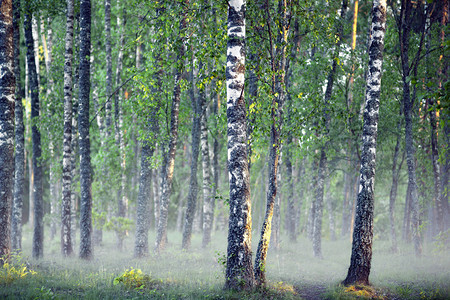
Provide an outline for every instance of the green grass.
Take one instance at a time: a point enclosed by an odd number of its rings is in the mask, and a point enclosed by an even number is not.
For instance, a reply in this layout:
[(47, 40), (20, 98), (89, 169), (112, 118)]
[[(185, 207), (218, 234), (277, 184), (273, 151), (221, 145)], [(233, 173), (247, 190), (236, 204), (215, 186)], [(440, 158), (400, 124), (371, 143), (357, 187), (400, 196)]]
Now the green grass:
[[(222, 233), (215, 233), (211, 246), (207, 249), (201, 249), (201, 235), (197, 234), (193, 236), (191, 251), (181, 251), (181, 233), (169, 232), (169, 244), (166, 250), (158, 257), (152, 254), (144, 259), (132, 259), (134, 238), (128, 236), (123, 253), (116, 250), (114, 233), (105, 232), (103, 246), (94, 248), (94, 259), (88, 262), (80, 260), (75, 256), (64, 260), (60, 254), (58, 237), (51, 241), (46, 235), (45, 244), (44, 259), (36, 261), (30, 258), (32, 234), (30, 228), (24, 227), (24, 252), (22, 256), (27, 263), (27, 267), (37, 272), (35, 275), (27, 275), (8, 284), (0, 284), (0, 298), (13, 299), (131, 299), (135, 298), (176, 299), (299, 299), (303, 296), (309, 298), (321, 297), (331, 299), (356, 299), (366, 295), (383, 299), (441, 299), (450, 298), (449, 284), (450, 280), (450, 258), (448, 253), (434, 254), (431, 247), (425, 247), (425, 255), (419, 259), (414, 256), (411, 245), (399, 245), (404, 252), (400, 254), (392, 254), (387, 250), (390, 246), (389, 242), (378, 240), (374, 242), (372, 269), (370, 279), (373, 286), (371, 293), (358, 290), (352, 292), (339, 285), (346, 275), (350, 259), (351, 244), (347, 239), (334, 242), (324, 240), (322, 246), (324, 259), (320, 260), (313, 257), (311, 243), (303, 237), (293, 244), (288, 243), (285, 236), (278, 252), (269, 249), (266, 269), (268, 282), (268, 288), (250, 293), (237, 293), (223, 290), (224, 280), (224, 264), (218, 262), (226, 253), (226, 236)], [(121, 282), (114, 286), (114, 279), (132, 268), (139, 269), (150, 279), (143, 289), (126, 288)], [(156, 237), (151, 233), (149, 239), (151, 249)], [(254, 234), (253, 247), (257, 246), (257, 235)]]

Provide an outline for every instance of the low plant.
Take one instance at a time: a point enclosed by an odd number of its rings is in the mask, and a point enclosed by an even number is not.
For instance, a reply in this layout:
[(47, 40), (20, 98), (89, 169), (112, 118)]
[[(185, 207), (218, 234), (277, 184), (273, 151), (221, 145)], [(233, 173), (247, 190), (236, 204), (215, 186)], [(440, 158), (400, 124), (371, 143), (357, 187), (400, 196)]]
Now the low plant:
[(8, 257), (10, 258), (4, 257), (0, 259), (3, 265), (0, 269), (0, 284), (6, 284), (8, 285), (29, 275), (33, 275), (38, 274), (29, 268), (26, 263), (22, 261), (21, 255), (12, 255)]
[(131, 268), (126, 270), (123, 274), (113, 279), (113, 285), (123, 284), (127, 290), (128, 289), (141, 290), (147, 288), (151, 288), (158, 282), (153, 279), (148, 275), (143, 273), (141, 269), (137, 269)]

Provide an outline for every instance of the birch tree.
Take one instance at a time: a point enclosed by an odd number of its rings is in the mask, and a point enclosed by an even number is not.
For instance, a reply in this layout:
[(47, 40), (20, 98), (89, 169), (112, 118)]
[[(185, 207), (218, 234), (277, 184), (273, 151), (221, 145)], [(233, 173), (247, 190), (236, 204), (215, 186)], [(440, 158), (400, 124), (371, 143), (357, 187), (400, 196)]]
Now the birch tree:
[(79, 135), (80, 157), (80, 191), (81, 197), (80, 206), (80, 258), (85, 259), (92, 259), (92, 201), (91, 178), (91, 157), (90, 152), (89, 121), (90, 84), (90, 57), (91, 35), (91, 0), (80, 0), (80, 53), (79, 76), (79, 94), (78, 121)]
[(43, 204), (43, 177), (41, 157), (41, 136), (38, 122), (40, 113), (39, 89), (38, 80), (38, 75), (36, 71), (34, 52), (34, 41), (31, 28), (32, 28), (32, 20), (31, 9), (30, 7), (26, 7), (24, 22), (25, 36), (27, 48), (27, 60), (29, 76), (31, 96), (31, 113), (32, 125), (33, 159), (32, 157), (34, 183), (33, 188), (34, 210), (34, 222), (33, 239), (32, 254), (34, 258), (41, 258), (43, 254), (44, 231), (43, 220), (44, 209)]
[(229, 198), (230, 209), (228, 239), (225, 288), (238, 290), (251, 289), (254, 285), (254, 278), (252, 264), (251, 239), (251, 229), (252, 225), (251, 216), (250, 188), (248, 167), (246, 109), (244, 98), (245, 70), (245, 14), (246, 0), (230, 0), (228, 4), (227, 62), (226, 69), (227, 105), (228, 166), (230, 191)]
[(61, 212), (61, 251), (64, 257), (72, 254), (73, 250), (71, 235), (71, 215), (72, 175), (72, 124), (72, 70), (73, 48), (74, 11), (74, 4), (73, 0), (67, 0), (66, 30), (65, 43), (64, 79), (64, 119), (63, 164), (63, 186)]
[(20, 77), (21, 70), (20, 59), (20, 0), (13, 0), (14, 54), (14, 71), (16, 80), (15, 91), (15, 166), (14, 189), (14, 195), (12, 212), (11, 237), (11, 244), (12, 250), (20, 252), (22, 248), (22, 217), (25, 177), (24, 179), (25, 165), (25, 146), (24, 133), (23, 110), (22, 100), (24, 97), (24, 91), (21, 84)]
[(0, 79), (0, 180), (0, 266), (4, 264), (4, 258), (10, 254), (11, 246), (11, 205), (13, 196), (12, 192), (14, 173), (14, 124), (15, 84), (14, 61), (14, 39), (13, 16), (13, 4), (12, 0), (5, 0), (0, 3), (0, 66), (1, 66)]
[(371, 37), (369, 45), (369, 52), (368, 75), (366, 82), (365, 105), (363, 116), (364, 120), (362, 138), (361, 166), (360, 171), (359, 188), (353, 234), (351, 258), (347, 276), (343, 282), (345, 285), (356, 284), (368, 285), (371, 266), (372, 252), (373, 230), (374, 188), (375, 165), (376, 159), (376, 148), (378, 121), (380, 100), (384, 39), (386, 27), (386, 0), (374, 0), (372, 10)]

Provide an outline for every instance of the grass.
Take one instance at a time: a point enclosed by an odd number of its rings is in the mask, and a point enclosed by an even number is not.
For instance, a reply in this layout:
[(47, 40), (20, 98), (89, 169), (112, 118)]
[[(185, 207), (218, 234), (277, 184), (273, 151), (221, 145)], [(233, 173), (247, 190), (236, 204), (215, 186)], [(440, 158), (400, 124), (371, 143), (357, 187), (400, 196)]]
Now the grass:
[[(197, 234), (193, 236), (191, 251), (181, 251), (181, 234), (170, 231), (168, 248), (158, 257), (152, 254), (144, 259), (132, 259), (134, 237), (127, 237), (124, 252), (118, 252), (115, 247), (115, 237), (113, 233), (104, 232), (104, 245), (94, 248), (94, 259), (88, 262), (80, 260), (75, 256), (64, 260), (60, 254), (58, 238), (51, 241), (47, 236), (45, 242), (44, 260), (31, 260), (31, 244), (32, 236), (30, 228), (25, 227), (22, 258), (28, 268), (36, 272), (15, 280), (7, 284), (0, 281), (0, 299), (135, 299), (144, 298), (167, 299), (299, 299), (303, 298), (312, 299), (322, 298), (333, 299), (450, 299), (450, 258), (448, 253), (433, 254), (431, 246), (425, 248), (425, 255), (419, 259), (414, 256), (411, 245), (400, 245), (403, 253), (394, 255), (388, 251), (390, 245), (388, 241), (375, 241), (373, 251), (371, 278), (372, 287), (344, 287), (339, 285), (346, 275), (350, 259), (351, 245), (347, 239), (334, 242), (323, 240), (322, 247), (324, 259), (320, 260), (313, 257), (311, 243), (302, 237), (296, 244), (289, 244), (285, 236), (279, 251), (269, 250), (266, 269), (269, 287), (249, 293), (240, 293), (223, 290), (224, 280), (224, 269), (223, 258), (226, 253), (226, 238), (224, 234), (215, 233), (211, 246), (206, 249), (201, 249), (201, 235)], [(133, 270), (140, 270), (143, 284), (135, 286), (113, 280)], [(151, 248), (156, 237), (151, 232), (149, 239)], [(253, 240), (253, 246), (257, 247), (257, 241)]]

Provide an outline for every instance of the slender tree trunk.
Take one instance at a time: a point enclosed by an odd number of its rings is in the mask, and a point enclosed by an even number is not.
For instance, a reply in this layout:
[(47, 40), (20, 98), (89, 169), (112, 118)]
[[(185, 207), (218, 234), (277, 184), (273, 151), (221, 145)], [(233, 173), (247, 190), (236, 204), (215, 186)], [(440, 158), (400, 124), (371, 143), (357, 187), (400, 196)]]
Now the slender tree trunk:
[(415, 155), (415, 150), (412, 125), (413, 121), (412, 116), (413, 102), (410, 96), (410, 88), (409, 81), (410, 69), (408, 52), (409, 48), (409, 39), (412, 19), (411, 12), (413, 5), (410, 1), (402, 1), (400, 32), (399, 36), (401, 49), (402, 73), (403, 85), (403, 98), (405, 125), (405, 140), (408, 171), (408, 180), (410, 185), (411, 201), (412, 223), (412, 234), (416, 256), (420, 256), (422, 253), (422, 245), (419, 228), (420, 218), (420, 211), (417, 187)]
[(33, 151), (33, 162), (34, 184), (33, 192), (34, 206), (34, 221), (33, 244), (33, 249), (32, 253), (34, 258), (41, 258), (43, 255), (43, 237), (44, 233), (43, 218), (44, 211), (43, 204), (43, 190), (41, 152), (41, 140), (40, 131), (36, 122), (39, 117), (39, 89), (34, 56), (34, 45), (31, 27), (31, 20), (32, 16), (28, 10), (25, 14), (24, 28), (27, 47), (27, 57), (31, 95), (31, 119), (33, 120), (32, 129)]
[[(338, 23), (336, 28), (337, 40), (334, 51), (332, 63), (332, 67), (328, 75), (324, 101), (324, 107), (323, 111), (325, 128), (325, 132), (323, 137), (326, 141), (320, 151), (320, 157), (318, 169), (318, 178), (315, 191), (315, 195), (316, 199), (315, 204), (315, 210), (313, 232), (313, 253), (315, 257), (322, 258), (321, 243), (321, 234), (323, 210), (323, 201), (324, 189), (325, 171), (327, 167), (327, 158), (326, 153), (328, 145), (328, 135), (330, 119), (329, 112), (329, 103), (331, 99), (334, 82), (337, 70), (337, 63), (340, 52), (340, 46), (343, 35), (343, 27), (341, 23)], [(343, 0), (340, 12), (340, 22), (344, 22), (349, 0)]]
[[(104, 0), (105, 12), (105, 44), (106, 66), (106, 96), (110, 97), (112, 93), (113, 76), (112, 72), (111, 35), (111, 0)], [(105, 104), (105, 112), (106, 132), (108, 138), (111, 133), (111, 107), (112, 109), (111, 101), (107, 101)]]
[[(118, 218), (126, 218), (128, 209), (128, 201), (125, 190), (126, 184), (126, 169), (125, 146), (124, 136), (122, 131), (123, 123), (123, 112), (120, 104), (122, 89), (115, 93), (114, 97), (115, 119), (114, 117), (115, 137), (116, 143), (119, 149), (119, 156), (121, 171), (121, 182), (117, 192), (118, 210)], [(120, 86), (123, 64), (123, 49), (125, 45), (124, 35), (125, 33), (126, 17), (122, 25), (122, 19), (119, 12), (117, 16), (117, 27), (120, 31), (119, 48), (116, 70), (116, 86)], [(127, 234), (125, 230), (119, 228), (117, 232), (117, 246), (120, 252), (123, 250), (123, 240)], [(120, 1), (117, 1), (117, 6), (119, 11), (121, 7)], [(123, 11), (123, 16), (125, 17), (125, 8)]]
[(14, 158), (14, 116), (15, 94), (14, 51), (13, 3), (13, 0), (3, 0), (0, 4), (0, 64), (2, 67), (2, 71), (0, 75), (0, 174), (0, 267), (4, 264), (11, 251), (11, 207), (13, 198)]
[(228, 164), (230, 191), (229, 197), (230, 209), (227, 253), (226, 278), (225, 288), (239, 290), (251, 289), (254, 285), (254, 278), (252, 264), (251, 241), (251, 229), (252, 225), (251, 218), (250, 186), (248, 169), (246, 109), (244, 97), (245, 69), (245, 10), (246, 4), (245, 0), (230, 0), (228, 4), (228, 23), (227, 62), (226, 72), (227, 76), (227, 110)]
[(368, 285), (371, 266), (372, 251), (373, 229), (374, 187), (376, 156), (376, 149), (377, 133), (381, 86), (384, 40), (386, 21), (386, 0), (374, 0), (372, 11), (371, 36), (369, 51), (369, 55), (368, 74), (366, 88), (362, 145), (359, 191), (357, 199), (357, 207), (353, 235), (351, 260), (347, 276), (343, 282), (345, 285), (356, 284), (361, 284)]
[(188, 196), (187, 201), (187, 206), (185, 216), (185, 220), (183, 228), (182, 249), (186, 250), (190, 248), (194, 215), (195, 215), (198, 189), (197, 174), (199, 150), (200, 138), (200, 117), (201, 119), (200, 105), (195, 97), (195, 84), (193, 68), (194, 69), (193, 59), (192, 57), (190, 76), (191, 82), (190, 95), (193, 115), (192, 118), (191, 145), (192, 148), (191, 153), (190, 179)]
[[(167, 236), (168, 209), (172, 185), (174, 167), (178, 134), (178, 123), (179, 107), (181, 95), (181, 89), (180, 82), (183, 71), (182, 67), (177, 67), (175, 76), (175, 80), (172, 104), (170, 129), (169, 148), (166, 155), (168, 163), (163, 166), (165, 168), (164, 179), (162, 185), (162, 192), (159, 221), (155, 246), (155, 252), (160, 253), (165, 247)], [(176, 63), (184, 60), (185, 51), (184, 46), (184, 39), (182, 36), (179, 42)], [(180, 22), (180, 31), (184, 31), (187, 26), (187, 12), (185, 12)], [(184, 0), (184, 4), (187, 10), (189, 4), (189, 0)]]
[(336, 240), (335, 224), (334, 211), (330, 183), (330, 177), (328, 174), (325, 179), (326, 198), (328, 214), (329, 221), (330, 237), (331, 240), (334, 241)]
[(397, 237), (395, 227), (395, 220), (394, 215), (395, 207), (395, 203), (397, 195), (397, 191), (399, 175), (402, 163), (403, 163), (403, 158), (397, 169), (397, 161), (399, 153), (400, 143), (400, 128), (401, 124), (399, 120), (397, 127), (398, 132), (397, 133), (397, 139), (395, 148), (394, 152), (392, 168), (392, 183), (390, 192), (389, 211), (390, 228), (392, 247), (392, 252), (396, 253), (398, 252), (397, 241)]
[(15, 107), (14, 111), (15, 117), (15, 166), (14, 189), (14, 196), (12, 209), (11, 232), (11, 249), (19, 253), (22, 249), (22, 216), (24, 192), (25, 153), (24, 146), (24, 133), (23, 110), (22, 101), (24, 97), (24, 90), (22, 89), (20, 72), (21, 74), (20, 57), (20, 0), (13, 0), (13, 17), (14, 39), (14, 73), (16, 82), (15, 83)]
[(90, 79), (90, 57), (91, 35), (91, 4), (90, 0), (81, 0), (80, 5), (80, 54), (79, 77), (79, 108), (78, 125), (80, 137), (79, 139), (80, 151), (80, 192), (81, 196), (80, 219), (80, 258), (88, 260), (92, 258), (92, 201), (91, 178), (91, 165), (90, 148), (89, 125)]
[(349, 210), (349, 191), (350, 187), (349, 180), (350, 182), (350, 177), (347, 171), (344, 171), (343, 177), (344, 183), (343, 182), (344, 190), (343, 201), (342, 220), (342, 224), (341, 237), (346, 237), (349, 233), (349, 221), (350, 217)]
[(214, 217), (215, 199), (211, 197), (211, 169), (209, 151), (208, 135), (207, 118), (207, 107), (205, 93), (204, 89), (201, 89), (199, 98), (200, 102), (201, 112), (200, 126), (201, 138), (202, 165), (203, 181), (203, 232), (202, 247), (205, 248), (207, 247), (211, 240), (211, 234), (213, 222)]
[(72, 179), (72, 146), (72, 73), (73, 46), (74, 12), (74, 4), (73, 0), (67, 0), (66, 34), (65, 39), (65, 51), (64, 74), (64, 130), (63, 153), (63, 187), (61, 213), (61, 251), (64, 256), (70, 256), (73, 252), (71, 233), (71, 211)]
[[(280, 137), (282, 126), (282, 108), (284, 103), (285, 93), (285, 89), (284, 85), (285, 81), (286, 61), (286, 46), (282, 46), (275, 52), (275, 48), (272, 44), (272, 40), (270, 40), (271, 71), (272, 73), (272, 94), (271, 117), (271, 135), (269, 155), (269, 186), (267, 194), (266, 211), (261, 231), (261, 235), (255, 259), (254, 274), (257, 285), (265, 285), (265, 266), (272, 230), (272, 220), (274, 213), (274, 206), (278, 206), (278, 214), (279, 210), (279, 197), (277, 200), (278, 182), (278, 177), (279, 151), (281, 146)], [(278, 38), (278, 44), (286, 43), (287, 35), (287, 10), (286, 1), (279, 2), (280, 22), (280, 27), (276, 30), (281, 33)], [(269, 1), (266, 1), (265, 6), (268, 20), (270, 20), (269, 11)], [(271, 39), (271, 28), (269, 24), (267, 30)], [(275, 249), (279, 241), (275, 239)], [(280, 57), (276, 61), (275, 56)], [(277, 217), (274, 222), (278, 223)], [(274, 229), (279, 224), (275, 224)], [(274, 238), (278, 238), (277, 233)]]
[(404, 215), (402, 229), (402, 240), (405, 241), (409, 243), (410, 241), (410, 229), (411, 223), (410, 225), (411, 205), (411, 189), (409, 181), (408, 184), (405, 198), (405, 202)]

